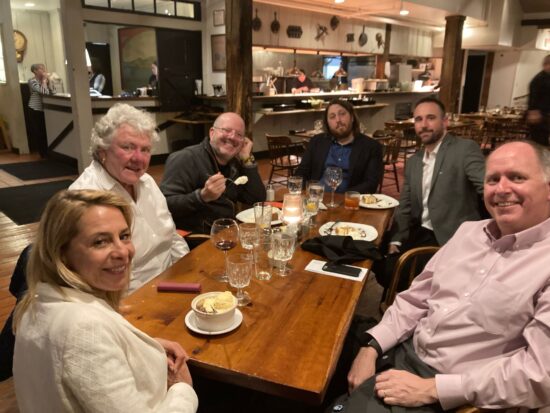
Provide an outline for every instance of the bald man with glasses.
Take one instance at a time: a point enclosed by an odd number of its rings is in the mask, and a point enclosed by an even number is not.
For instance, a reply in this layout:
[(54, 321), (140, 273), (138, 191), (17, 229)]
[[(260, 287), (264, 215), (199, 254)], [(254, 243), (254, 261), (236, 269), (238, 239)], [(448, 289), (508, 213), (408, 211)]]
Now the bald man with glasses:
[[(168, 157), (163, 178), (160, 187), (167, 200), (168, 207), (178, 228), (198, 233), (209, 233), (212, 222), (219, 218), (234, 218), (236, 213), (236, 205), (238, 201), (249, 204), (265, 200), (265, 189), (258, 173), (258, 169), (252, 154), (252, 141), (245, 136), (245, 124), (242, 118), (236, 113), (227, 112), (220, 115), (209, 130), (209, 135), (200, 144), (188, 147), (173, 153)], [(240, 176), (245, 176), (249, 178), (246, 184), (237, 186), (231, 182)]]

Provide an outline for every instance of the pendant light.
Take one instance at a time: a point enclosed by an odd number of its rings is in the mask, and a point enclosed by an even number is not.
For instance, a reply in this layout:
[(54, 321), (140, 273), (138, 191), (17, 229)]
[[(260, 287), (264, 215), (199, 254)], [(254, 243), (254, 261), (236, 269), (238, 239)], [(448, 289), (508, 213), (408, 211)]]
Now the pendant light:
[(293, 64), (293, 68), (292, 68), (286, 73), (290, 76), (299, 76), (301, 72), (300, 71), (297, 67), (296, 56), (296, 49), (294, 49), (293, 54), (294, 59)]
[(401, 5), (399, 14), (402, 16), (407, 16), (409, 14), (409, 10), (403, 8), (403, 0), (401, 0)]

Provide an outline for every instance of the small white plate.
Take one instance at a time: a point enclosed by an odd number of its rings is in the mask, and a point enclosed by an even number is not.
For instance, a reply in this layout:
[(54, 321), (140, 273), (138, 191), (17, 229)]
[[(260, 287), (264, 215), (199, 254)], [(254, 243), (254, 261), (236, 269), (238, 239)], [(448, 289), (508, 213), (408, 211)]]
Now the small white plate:
[[(399, 202), (395, 199), (387, 195), (383, 194), (361, 194), (360, 201), (359, 205), (362, 207), (372, 209), (386, 209), (395, 207), (399, 205)], [(363, 202), (363, 197), (367, 195), (372, 195), (376, 197), (378, 201), (376, 203), (372, 203), (368, 204)]]
[(243, 320), (243, 316), (242, 312), (238, 309), (235, 310), (233, 323), (227, 328), (222, 330), (214, 331), (206, 331), (199, 328), (196, 324), (196, 318), (193, 310), (191, 310), (186, 314), (185, 321), (186, 326), (191, 330), (196, 333), (206, 335), (218, 335), (227, 333), (234, 330), (239, 327)]
[[(235, 216), (238, 220), (244, 223), (255, 223), (255, 220), (254, 209), (252, 208), (241, 211)], [(271, 225), (278, 225), (282, 223), (281, 219), (281, 213), (282, 213), (281, 209), (274, 207), (272, 207), (272, 213), (276, 213), (279, 219), (271, 221)]]
[(350, 235), (354, 240), (358, 240), (373, 241), (378, 237), (378, 233), (376, 229), (369, 225), (347, 222), (340, 222), (335, 225), (332, 229), (331, 234), (327, 234), (326, 232), (334, 223), (333, 221), (329, 221), (321, 226), (319, 230), (320, 235), (344, 235), (337, 233), (337, 228), (346, 227), (352, 227), (355, 231)]

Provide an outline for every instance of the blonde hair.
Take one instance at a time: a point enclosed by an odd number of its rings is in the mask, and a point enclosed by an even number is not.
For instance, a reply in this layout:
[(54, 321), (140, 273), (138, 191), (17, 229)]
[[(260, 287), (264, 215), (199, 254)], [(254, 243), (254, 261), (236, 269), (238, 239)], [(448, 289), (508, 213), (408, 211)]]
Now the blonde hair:
[(65, 190), (57, 193), (49, 200), (42, 215), (39, 225), (36, 241), (32, 247), (26, 270), (26, 277), (28, 288), (25, 296), (16, 307), (14, 317), (14, 331), (24, 314), (35, 300), (37, 286), (41, 281), (57, 288), (64, 287), (71, 288), (91, 294), (106, 301), (112, 307), (117, 310), (124, 291), (110, 292), (99, 290), (91, 286), (77, 273), (67, 267), (65, 259), (65, 251), (69, 244), (78, 235), (78, 224), (85, 211), (94, 206), (107, 206), (116, 208), (120, 210), (129, 228), (131, 228), (132, 220), (132, 213), (131, 208), (123, 198), (113, 192), (92, 190)]

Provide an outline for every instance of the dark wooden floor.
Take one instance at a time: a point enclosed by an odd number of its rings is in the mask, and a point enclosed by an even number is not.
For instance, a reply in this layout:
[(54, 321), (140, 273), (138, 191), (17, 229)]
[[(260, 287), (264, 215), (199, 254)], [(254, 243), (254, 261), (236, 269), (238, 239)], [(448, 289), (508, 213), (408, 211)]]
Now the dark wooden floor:
[[(0, 268), (0, 327), (3, 325), (14, 305), (15, 301), (8, 291), (9, 282), (18, 257), (23, 248), (33, 241), (37, 227), (37, 223), (22, 225), (17, 225), (8, 217), (0, 211)], [(13, 385), (13, 379), (0, 382), (0, 413), (14, 413), (18, 412)], [(0, 169), (0, 188), (40, 183), (66, 179), (73, 179), (77, 176), (62, 177), (29, 181), (23, 181), (7, 173)], [(39, 159), (38, 155), (16, 155), (0, 149), (0, 164), (35, 161)], [(162, 178), (164, 167), (163, 165), (150, 166), (148, 173), (159, 183)], [(270, 167), (268, 160), (259, 160), (259, 171), (265, 183), (269, 177)], [(395, 197), (399, 197), (393, 185), (385, 188), (383, 192)], [(276, 185), (276, 189), (282, 189), (283, 185)], [(402, 180), (402, 172), (399, 176)]]

